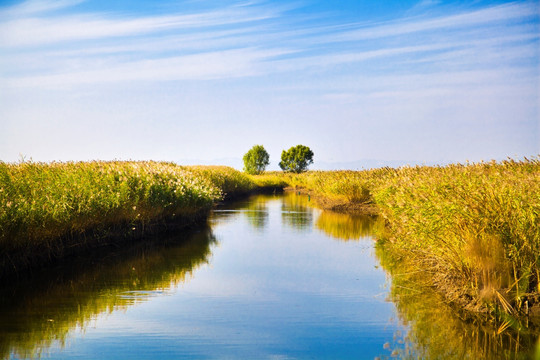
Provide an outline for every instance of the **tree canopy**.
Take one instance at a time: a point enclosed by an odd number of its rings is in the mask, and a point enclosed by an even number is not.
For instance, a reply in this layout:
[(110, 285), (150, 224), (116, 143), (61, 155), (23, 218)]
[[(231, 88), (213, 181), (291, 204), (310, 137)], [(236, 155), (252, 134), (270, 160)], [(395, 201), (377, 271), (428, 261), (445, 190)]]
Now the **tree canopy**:
[(269, 155), (262, 145), (255, 145), (243, 156), (244, 166), (244, 171), (250, 174), (260, 174), (265, 171), (266, 168), (269, 164)]
[(314, 154), (309, 147), (302, 145), (292, 146), (288, 151), (283, 150), (281, 156), (281, 161), (279, 164), (280, 168), (284, 171), (298, 173), (300, 173), (307, 170), (307, 167), (313, 163), (313, 158)]

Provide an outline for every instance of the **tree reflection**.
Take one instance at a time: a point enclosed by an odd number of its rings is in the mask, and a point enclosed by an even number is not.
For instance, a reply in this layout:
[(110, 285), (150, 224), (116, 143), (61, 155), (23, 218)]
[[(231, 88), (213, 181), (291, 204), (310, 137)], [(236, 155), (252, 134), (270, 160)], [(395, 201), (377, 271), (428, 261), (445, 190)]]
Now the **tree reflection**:
[(310, 197), (308, 195), (298, 194), (294, 192), (286, 192), (283, 196), (281, 210), (282, 223), (291, 228), (298, 231), (309, 231), (313, 226), (314, 209), (309, 206), (312, 205)]
[(268, 223), (268, 219), (269, 217), (267, 208), (267, 204), (269, 200), (275, 199), (275, 196), (265, 195), (257, 195), (259, 196), (252, 197), (245, 208), (247, 210), (245, 214), (248, 222), (254, 228), (260, 231), (264, 230)]
[(244, 216), (250, 225), (256, 230), (261, 231), (265, 229), (268, 223), (269, 218), (267, 205), (269, 201), (278, 199), (280, 198), (273, 195), (253, 195), (246, 200), (223, 204), (213, 211), (211, 218), (211, 223), (216, 224), (225, 223), (230, 221), (234, 218), (240, 216)]
[(160, 290), (165, 291), (187, 280), (194, 270), (202, 264), (207, 263), (211, 253), (210, 245), (216, 240), (208, 227), (187, 237), (177, 237), (161, 238), (135, 246), (127, 250), (111, 254), (111, 249), (80, 258), (32, 279), (20, 281), (0, 289), (0, 357), (9, 358), (10, 354), (23, 358), (36, 358), (49, 347), (55, 343), (63, 346), (69, 333), (76, 328), (83, 328), (98, 315), (118, 309), (124, 309), (131, 305), (146, 300)]

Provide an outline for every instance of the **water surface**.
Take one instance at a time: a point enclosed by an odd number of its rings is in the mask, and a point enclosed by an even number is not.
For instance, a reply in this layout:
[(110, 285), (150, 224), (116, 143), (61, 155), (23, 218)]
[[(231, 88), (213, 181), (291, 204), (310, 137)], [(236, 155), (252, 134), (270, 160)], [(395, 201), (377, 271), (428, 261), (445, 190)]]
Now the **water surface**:
[[(430, 340), (430, 326), (437, 325), (437, 339), (445, 339), (444, 327), (426, 315), (429, 311), (420, 310), (418, 296), (406, 296), (395, 287), (391, 287), (389, 277), (379, 265), (380, 249), (375, 250), (371, 233), (381, 223), (371, 218), (324, 212), (312, 208), (308, 197), (290, 193), (283, 196), (256, 196), (243, 201), (218, 207), (210, 217), (208, 226), (188, 234), (176, 234), (112, 252), (110, 249), (79, 258), (38, 275), (34, 279), (6, 285), (1, 291), (0, 326), (0, 354), (5, 358), (108, 359), (249, 358), (261, 359), (346, 358), (365, 359), (435, 355), (441, 358), (472, 358), (480, 353), (496, 359), (498, 353), (512, 356), (513, 343), (501, 349), (495, 342), (488, 353), (477, 352), (471, 345)], [(451, 313), (438, 310), (433, 319), (443, 316), (443, 322), (454, 321)], [(410, 314), (411, 307), (425, 319), (420, 321)], [(528, 341), (529, 351), (534, 345), (534, 336)]]

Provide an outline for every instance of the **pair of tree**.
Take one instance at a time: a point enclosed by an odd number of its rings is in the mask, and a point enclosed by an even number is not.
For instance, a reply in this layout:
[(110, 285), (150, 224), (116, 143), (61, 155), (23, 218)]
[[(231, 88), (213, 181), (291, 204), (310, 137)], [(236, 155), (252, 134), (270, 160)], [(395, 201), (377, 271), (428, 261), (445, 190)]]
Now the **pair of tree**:
[[(289, 150), (283, 150), (281, 156), (280, 168), (284, 171), (298, 173), (306, 171), (308, 166), (313, 163), (313, 158), (314, 154), (309, 147), (302, 145), (292, 146)], [(269, 155), (262, 145), (255, 145), (243, 156), (244, 166), (244, 171), (250, 174), (259, 174), (263, 172), (269, 164)]]

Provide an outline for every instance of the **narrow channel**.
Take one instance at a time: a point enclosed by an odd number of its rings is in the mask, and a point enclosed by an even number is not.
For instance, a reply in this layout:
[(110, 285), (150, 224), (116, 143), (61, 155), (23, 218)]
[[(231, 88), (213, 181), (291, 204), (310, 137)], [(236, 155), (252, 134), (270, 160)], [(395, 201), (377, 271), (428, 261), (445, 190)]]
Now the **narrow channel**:
[[(381, 261), (372, 234), (380, 222), (373, 218), (326, 212), (313, 208), (309, 197), (292, 192), (284, 195), (258, 195), (242, 201), (222, 205), (213, 211), (206, 226), (187, 234), (175, 234), (114, 252), (108, 250), (76, 259), (36, 275), (32, 280), (23, 280), (4, 286), (0, 291), (0, 357), (17, 359), (128, 359), (229, 358), (256, 359), (353, 358), (357, 359), (414, 358), (437, 353), (443, 358), (472, 358), (477, 355), (494, 357), (511, 354), (516, 344), (491, 343), (487, 337), (465, 339), (465, 345), (450, 341), (441, 341), (449, 334), (440, 329), (441, 344), (422, 336), (416, 321), (407, 313), (412, 297), (391, 287), (391, 279), (380, 265)], [(535, 345), (535, 338), (531, 335), (529, 340), (522, 335), (519, 346), (525, 346), (525, 352), (515, 353), (525, 357)], [(435, 306), (444, 322), (452, 324), (440, 306)], [(470, 342), (489, 341), (475, 348)], [(429, 340), (438, 347), (432, 349)]]

